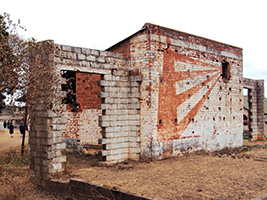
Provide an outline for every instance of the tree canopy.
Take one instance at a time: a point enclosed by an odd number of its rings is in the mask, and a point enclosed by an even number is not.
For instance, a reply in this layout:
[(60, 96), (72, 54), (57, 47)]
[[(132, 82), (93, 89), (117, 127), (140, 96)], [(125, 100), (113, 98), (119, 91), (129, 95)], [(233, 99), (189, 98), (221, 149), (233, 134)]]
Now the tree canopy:
[(4, 15), (0, 15), (0, 110), (1, 108), (1, 103), (4, 99), (6, 94), (13, 95), (12, 100), (17, 99), (25, 101), (28, 108), (36, 106), (40, 104), (40, 102), (49, 102), (52, 98), (54, 102), (58, 101), (61, 102), (62, 100), (59, 94), (61, 88), (55, 87), (59, 85), (59, 77), (55, 73), (55, 67), (52, 60), (44, 69), (41, 57), (48, 61), (47, 58), (52, 55), (57, 51), (53, 42), (51, 41), (36, 42), (33, 38), (26, 40), (20, 37), (17, 30), (22, 28), (19, 21), (17, 23), (13, 23), (9, 15), (5, 13)]
[(0, 13), (0, 110), (3, 109), (5, 96), (4, 94), (13, 95), (18, 91), (23, 91), (23, 83), (25, 83), (25, 77), (21, 76), (27, 73), (27, 66), (28, 68), (27, 59), (27, 41), (21, 39), (17, 32), (17, 28), (21, 28), (19, 21), (17, 23), (13, 23), (8, 14), (4, 13), (2, 16)]

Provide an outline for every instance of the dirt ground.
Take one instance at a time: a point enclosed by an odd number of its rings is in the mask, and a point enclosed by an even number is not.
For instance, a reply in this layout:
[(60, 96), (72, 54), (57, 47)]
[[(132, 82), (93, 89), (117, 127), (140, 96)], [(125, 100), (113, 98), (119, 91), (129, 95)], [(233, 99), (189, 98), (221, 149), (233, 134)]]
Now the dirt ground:
[[(99, 162), (97, 157), (93, 156), (74, 154), (75, 153), (68, 154), (67, 169), (65, 173), (54, 177), (62, 180), (66, 180), (70, 178), (81, 179), (91, 183), (154, 199), (221, 199), (250, 199), (261, 195), (267, 192), (267, 141), (262, 142), (245, 142), (243, 147), (238, 149), (221, 151), (211, 154), (200, 152), (185, 156), (158, 161), (148, 161), (136, 162), (132, 161), (111, 166), (106, 166)], [(63, 199), (48, 192), (30, 183), (30, 172), (29, 167), (30, 159), (27, 147), (24, 157), (20, 157), (20, 151), (21, 139), (19, 133), (16, 133), (14, 138), (10, 138), (7, 132), (4, 133), (0, 131), (0, 199), (27, 199), (31, 200), (36, 199), (48, 200), (55, 199)]]
[[(17, 146), (21, 145), (22, 141), (22, 139), (19, 130), (15, 129), (14, 135), (12, 139), (9, 133), (8, 129), (4, 129), (6, 130), (0, 130), (0, 151), (6, 150), (13, 147), (17, 147)], [(27, 144), (28, 140), (28, 134), (27, 132), (25, 140), (25, 144)]]
[[(22, 139), (18, 130), (16, 130), (13, 138), (10, 137), (8, 130), (0, 130), (0, 200), (19, 200), (23, 199), (28, 200), (61, 200), (62, 198), (58, 197), (43, 189), (34, 185), (30, 181), (30, 172), (29, 167), (30, 159), (28, 147), (26, 144), (25, 149), (24, 156), (21, 156), (21, 145)], [(25, 142), (27, 145), (27, 136)]]
[(267, 192), (267, 141), (263, 142), (244, 142), (244, 147), (234, 150), (226, 150), (211, 154), (200, 152), (185, 156), (158, 161), (134, 162), (123, 163), (112, 166), (102, 166), (94, 157), (86, 156), (68, 155), (68, 178), (75, 178), (84, 180), (91, 183), (154, 199), (174, 200), (172, 199), (250, 199), (261, 195)]

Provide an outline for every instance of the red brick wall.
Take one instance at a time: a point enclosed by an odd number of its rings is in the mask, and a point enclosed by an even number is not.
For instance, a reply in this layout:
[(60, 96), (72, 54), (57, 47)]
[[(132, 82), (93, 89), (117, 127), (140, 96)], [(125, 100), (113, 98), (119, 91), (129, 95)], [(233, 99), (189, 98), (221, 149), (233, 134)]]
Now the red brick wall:
[[(231, 146), (240, 146), (242, 143), (242, 123), (241, 125), (242, 115), (242, 49), (189, 34), (157, 26), (149, 25), (148, 30), (151, 35), (151, 49), (153, 49), (154, 65), (159, 70), (158, 93), (158, 108), (156, 141), (162, 143), (164, 147), (162, 152), (169, 151), (176, 155), (180, 150), (184, 151), (188, 148), (194, 149), (200, 149), (205, 148), (209, 150), (216, 150)], [(221, 76), (222, 72), (222, 64), (225, 60), (229, 63), (230, 79), (226, 80)]]
[(86, 109), (96, 109), (99, 107), (97, 106), (101, 104), (101, 98), (98, 97), (98, 93), (101, 92), (101, 88), (98, 84), (98, 80), (99, 82), (101, 78), (101, 75), (99, 74), (83, 73), (77, 72), (76, 75), (76, 100), (79, 105), (79, 109), (83, 110)]
[(98, 106), (101, 105), (101, 98), (98, 97), (98, 93), (101, 92), (101, 87), (99, 86), (99, 82), (101, 78), (101, 74), (84, 73), (76, 72), (76, 101), (79, 106), (76, 112), (72, 112), (72, 108), (68, 105), (66, 111), (65, 109), (64, 114), (67, 119), (67, 125), (66, 130), (61, 134), (65, 138), (73, 138), (79, 140), (83, 143), (97, 144), (97, 140), (101, 138), (101, 128), (99, 127), (99, 123), (98, 119), (101, 114), (101, 110), (98, 110)]
[[(179, 151), (185, 151), (190, 148), (194, 150), (204, 149), (211, 150), (216, 150), (228, 147), (240, 146), (242, 143), (242, 136), (238, 133), (242, 133), (242, 126), (239, 122), (242, 118), (242, 106), (240, 102), (242, 95), (242, 49), (240, 48), (214, 41), (208, 39), (162, 27), (148, 24), (145, 31), (141, 31), (130, 38), (116, 45), (116, 52), (119, 48), (123, 52), (125, 47), (130, 43), (130, 48), (131, 70), (140, 70), (140, 74), (143, 76), (140, 88), (140, 127), (141, 149), (143, 155), (150, 156), (147, 152), (147, 146), (152, 146), (153, 150), (153, 156), (160, 156), (162, 147), (163, 154), (167, 151), (174, 155), (179, 154)], [(229, 62), (229, 67), (231, 78), (227, 81), (220, 75), (222, 72), (222, 64), (224, 60)]]
[(130, 40), (127, 40), (123, 41), (113, 46), (106, 50), (109, 51), (119, 53), (123, 53), (125, 57), (125, 59), (129, 59), (130, 57), (130, 49), (131, 43), (130, 45)]
[[(221, 68), (207, 64), (192, 58), (188, 57), (177, 52), (169, 51), (164, 53), (163, 71), (163, 75), (160, 79), (159, 88), (159, 98), (158, 121), (158, 140), (161, 141), (162, 140), (179, 139), (184, 130), (185, 130), (194, 118), (212, 90), (220, 77)], [(216, 79), (215, 83), (208, 90), (199, 101), (183, 119), (178, 124), (177, 107), (194, 95), (201, 89), (207, 85), (212, 79)], [(191, 88), (179, 94), (176, 94), (176, 82), (188, 79), (190, 85), (190, 79), (207, 74), (216, 72), (213, 76), (210, 77)], [(181, 61), (195, 65), (199, 65), (203, 66), (203, 70), (191, 71), (176, 71), (174, 66), (177, 61)], [(205, 70), (205, 66), (209, 68)]]
[(194, 44), (206, 46), (212, 49), (220, 51), (229, 51), (237, 55), (242, 55), (242, 49), (223, 43), (215, 41), (191, 34), (175, 30), (168, 28), (157, 26), (152, 24), (148, 24), (147, 27), (149, 32), (154, 34), (161, 35), (165, 36), (169, 38), (182, 40)]

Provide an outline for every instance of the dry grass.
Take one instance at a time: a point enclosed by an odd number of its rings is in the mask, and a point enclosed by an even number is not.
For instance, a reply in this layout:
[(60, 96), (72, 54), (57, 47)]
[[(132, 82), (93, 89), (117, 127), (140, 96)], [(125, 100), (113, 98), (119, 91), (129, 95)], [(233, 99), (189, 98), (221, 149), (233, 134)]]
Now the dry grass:
[[(186, 156), (159, 161), (147, 162), (136, 162), (130, 161), (126, 165), (122, 163), (112, 166), (105, 166), (95, 163), (95, 159), (93, 159), (93, 165), (89, 164), (86, 167), (86, 163), (90, 163), (90, 156), (85, 163), (85, 156), (75, 156), (71, 155), (69, 159), (69, 172), (68, 177), (82, 179), (91, 183), (104, 186), (126, 192), (132, 193), (146, 197), (161, 199), (219, 199), (250, 199), (258, 196), (266, 192), (267, 184), (267, 174), (266, 170), (267, 164), (267, 160), (254, 158), (267, 158), (267, 142), (262, 143), (248, 143), (249, 146), (237, 149), (230, 149), (210, 154), (199, 152)], [(75, 162), (75, 167), (71, 164)]]
[(0, 151), (0, 200), (22, 200), (20, 199), (34, 200), (38, 199), (43, 200), (62, 199), (51, 194), (47, 191), (34, 185), (30, 181), (30, 172), (29, 167), (30, 159), (29, 152), (27, 146), (25, 148), (25, 153), (23, 157), (21, 156), (20, 147), (11, 148), (10, 150)]
[[(56, 177), (61, 179), (78, 178), (91, 183), (147, 197), (166, 200), (171, 199), (250, 199), (260, 195), (266, 193), (267, 183), (267, 174), (266, 170), (267, 166), (267, 141), (263, 142), (253, 143), (246, 142), (244, 147), (239, 149), (230, 149), (210, 154), (204, 152), (200, 152), (182, 157), (150, 162), (138, 162), (130, 161), (126, 164), (122, 163), (111, 166), (106, 166), (98, 162), (98, 158), (94, 156), (71, 154), (68, 155), (67, 172)], [(30, 157), (26, 147), (24, 157), (20, 157), (20, 147), (0, 152), (0, 200), (39, 199), (45, 200), (60, 199), (46, 191), (37, 187), (30, 183), (29, 179), (30, 175), (29, 167)]]
[(0, 153), (0, 199), (4, 199), (8, 200), (8, 199), (12, 200), (21, 199), (22, 193), (23, 195), (23, 190), (28, 181), (27, 179), (27, 175), (26, 171), (28, 172), (29, 159), (29, 155), (27, 150), (25, 156), (21, 157), (20, 152), (15, 149), (7, 151), (4, 151)]

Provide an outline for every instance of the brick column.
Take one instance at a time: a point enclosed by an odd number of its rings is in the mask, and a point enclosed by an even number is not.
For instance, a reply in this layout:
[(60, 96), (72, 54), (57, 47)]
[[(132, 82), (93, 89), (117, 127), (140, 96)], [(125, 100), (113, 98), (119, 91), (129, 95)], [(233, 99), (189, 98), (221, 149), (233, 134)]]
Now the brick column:
[(248, 95), (249, 115), (249, 124), (248, 124), (250, 135), (250, 139), (253, 140), (262, 140), (264, 136), (264, 81), (262, 80), (256, 80), (244, 78), (244, 85), (243, 87), (248, 89)]
[(141, 78), (137, 76), (130, 76), (128, 70), (116, 69), (112, 69), (110, 74), (102, 75), (102, 79), (100, 82), (102, 89), (101, 95), (102, 101), (101, 107), (102, 111), (102, 116), (100, 120), (100, 126), (102, 126), (103, 139), (101, 140), (103, 150), (102, 151), (103, 160), (109, 163), (113, 163), (123, 161), (129, 159), (139, 159), (140, 153), (140, 140), (139, 129), (140, 131), (139, 106), (139, 87), (138, 80)]
[(31, 160), (30, 166), (31, 172), (31, 179), (35, 184), (44, 185), (48, 179), (50, 179), (52, 174), (64, 170), (64, 163), (66, 162), (66, 158), (63, 154), (62, 149), (64, 149), (66, 145), (62, 142), (61, 135), (61, 130), (65, 129), (65, 120), (60, 112), (61, 108), (57, 99), (58, 96), (64, 94), (58, 91), (59, 86), (56, 86), (57, 80), (57, 74), (54, 68), (54, 46), (53, 41), (45, 41), (40, 43), (39, 43), (32, 49), (31, 56), (31, 72), (30, 76), (32, 76), (31, 84), (28, 92), (31, 96), (27, 103), (30, 111), (29, 113), (31, 122), (30, 125), (29, 141)]
[(257, 81), (256, 89), (257, 93), (257, 128), (258, 126), (257, 138), (255, 139), (259, 140), (262, 140), (264, 137), (264, 80), (261, 80)]

